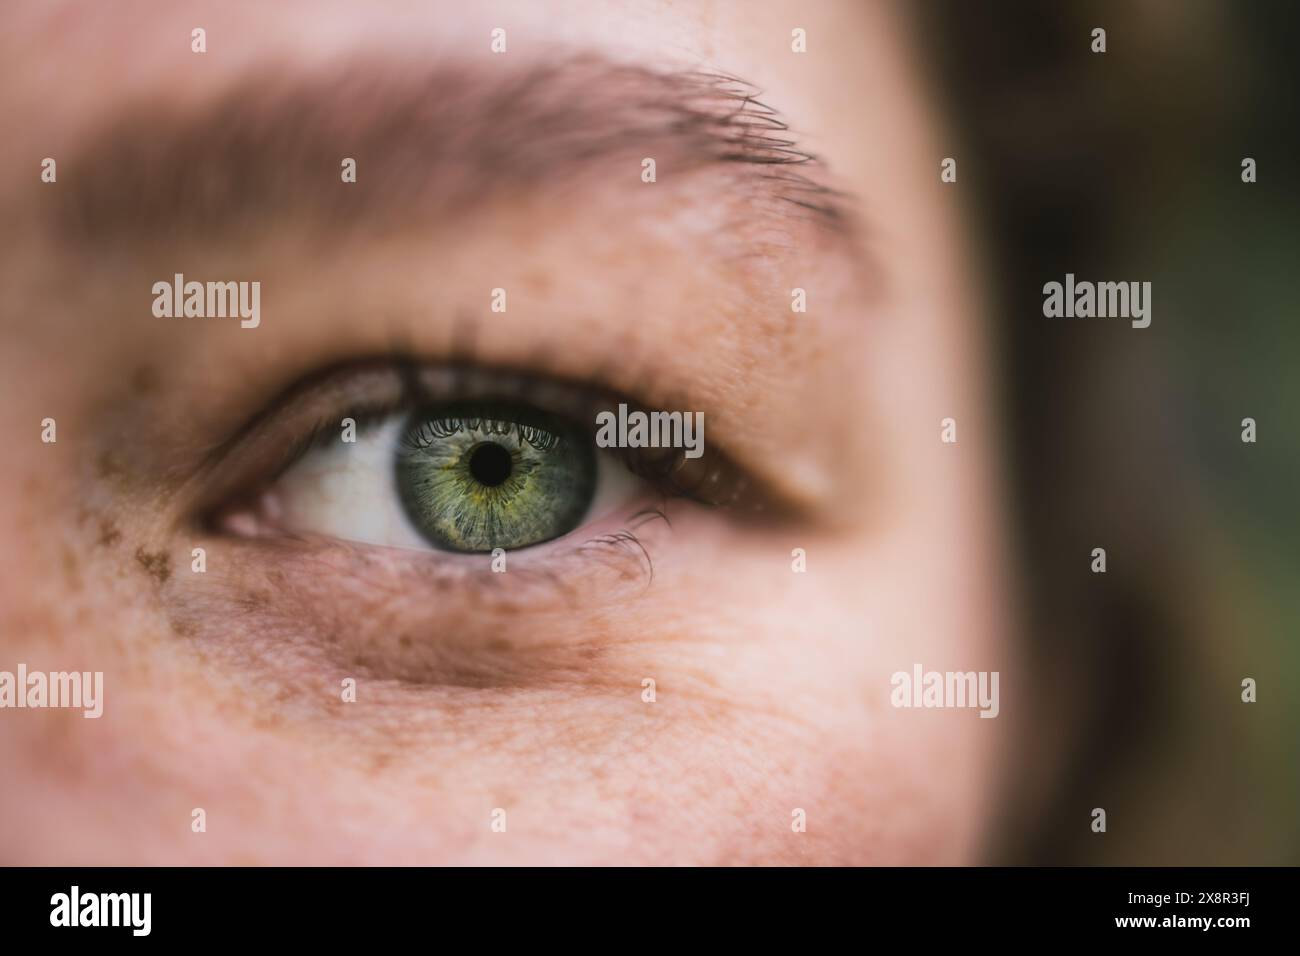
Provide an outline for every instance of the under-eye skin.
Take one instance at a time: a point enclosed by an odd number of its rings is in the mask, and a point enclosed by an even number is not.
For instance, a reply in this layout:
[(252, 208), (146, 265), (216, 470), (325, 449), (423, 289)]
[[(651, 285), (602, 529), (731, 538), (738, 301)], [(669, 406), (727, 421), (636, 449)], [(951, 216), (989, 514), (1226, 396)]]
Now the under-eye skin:
[(456, 403), (416, 410), (403, 430), (395, 460), (395, 482), (408, 519), (434, 546), (453, 551), (473, 552), (522, 548), (566, 534), (579, 524), (591, 505), (596, 483), (596, 461), (589, 437), (579, 428), (553, 415), (519, 405), (481, 403)]

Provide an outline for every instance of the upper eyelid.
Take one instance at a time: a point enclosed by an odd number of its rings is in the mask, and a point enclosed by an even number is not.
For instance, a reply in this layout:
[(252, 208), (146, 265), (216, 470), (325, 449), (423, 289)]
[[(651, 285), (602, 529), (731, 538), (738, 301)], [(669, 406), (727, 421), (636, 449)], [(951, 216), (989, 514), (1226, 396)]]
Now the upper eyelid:
[(289, 386), (208, 452), (194, 479), (197, 492), (192, 507), (205, 521), (213, 510), (255, 480), (263, 486), (278, 477), (324, 433), (327, 415), (346, 407), (357, 393), (366, 391), (368, 404), (376, 415), (384, 405), (397, 408), (405, 392), (401, 377), (377, 364), (368, 363), (345, 374), (340, 368), (329, 368), (312, 373)]

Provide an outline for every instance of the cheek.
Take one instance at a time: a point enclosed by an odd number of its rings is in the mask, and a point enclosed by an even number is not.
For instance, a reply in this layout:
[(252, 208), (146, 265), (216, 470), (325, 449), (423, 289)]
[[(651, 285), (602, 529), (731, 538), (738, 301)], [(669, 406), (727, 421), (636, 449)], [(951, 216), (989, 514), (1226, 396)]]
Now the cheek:
[[(898, 709), (891, 705), (892, 675), (919, 662), (930, 668), (1011, 672), (999, 643), (987, 582), (964, 580), (945, 595), (936, 549), (921, 549), (914, 564), (887, 533), (869, 543), (798, 536), (799, 539), (715, 555), (705, 565), (714, 571), (675, 592), (684, 608), (670, 628), (691, 637), (677, 643), (678, 654), (664, 656), (659, 706), (681, 702), (671, 727), (666, 720), (660, 757), (675, 768), (663, 788), (671, 797), (657, 803), (670, 830), (676, 821), (690, 824), (674, 845), (720, 862), (819, 862), (844, 864), (953, 864), (974, 861), (989, 806), (994, 761), (1008, 728), (1007, 709), (1015, 710), (1009, 685), (1000, 683), (1001, 719), (981, 719), (976, 709)], [(939, 587), (935, 594), (916, 587), (915, 569), (929, 566)], [(808, 561), (807, 573), (791, 573), (792, 545), (804, 546)], [(678, 727), (690, 729), (680, 740), (667, 731)]]
[[(721, 532), (698, 515), (675, 521), (674, 535), (691, 544), (659, 547), (653, 587), (639, 580), (615, 601), (596, 586), (540, 603), (514, 591), (508, 604), (450, 581), (445, 588), (377, 587), (335, 558), (261, 563), (214, 545), (205, 575), (191, 575), (179, 557), (161, 585), (133, 564), (128, 540), (118, 542), (121, 587), (135, 595), (82, 616), (85, 633), (120, 635), (104, 650), (108, 706), (92, 747), (41, 736), (8, 735), (5, 746), (26, 749), (15, 763), (67, 768), (29, 776), (22, 815), (36, 833), (64, 832), (70, 861), (93, 845), (98, 863), (125, 859), (266, 862), (951, 863), (969, 857), (983, 798), (991, 725), (963, 712), (902, 712), (889, 707), (889, 675), (909, 662), (958, 658), (973, 627), (970, 615), (899, 599), (902, 574), (854, 544)], [(84, 834), (61, 822), (87, 800), (97, 808)], [(198, 806), (207, 812), (208, 834), (192, 834), (189, 814)], [(810, 573), (791, 572), (793, 546), (809, 551)], [(358, 700), (344, 704), (339, 681), (358, 676)], [(491, 828), (497, 809), (506, 811), (506, 832)]]

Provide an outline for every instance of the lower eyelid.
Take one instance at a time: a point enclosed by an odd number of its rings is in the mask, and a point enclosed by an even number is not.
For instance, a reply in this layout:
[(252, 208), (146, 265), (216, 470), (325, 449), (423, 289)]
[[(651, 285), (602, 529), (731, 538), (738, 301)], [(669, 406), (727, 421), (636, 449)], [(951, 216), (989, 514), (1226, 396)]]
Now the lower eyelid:
[(207, 650), (245, 667), (251, 658), (289, 683), (296, 672), (337, 669), (339, 673), (425, 685), (498, 686), (548, 682), (590, 675), (589, 661), (615, 643), (633, 642), (635, 634), (611, 635), (600, 623), (612, 609), (651, 599), (648, 555), (667, 543), (670, 524), (640, 513), (598, 523), (598, 537), (609, 537), (637, 523), (638, 546), (578, 536), (534, 555), (523, 551), (507, 555), (507, 572), (493, 572), (491, 556), (385, 548), (320, 538), (242, 540), (227, 539), (208, 542), (209, 572), (199, 584), (178, 581), (170, 597), (173, 627)]

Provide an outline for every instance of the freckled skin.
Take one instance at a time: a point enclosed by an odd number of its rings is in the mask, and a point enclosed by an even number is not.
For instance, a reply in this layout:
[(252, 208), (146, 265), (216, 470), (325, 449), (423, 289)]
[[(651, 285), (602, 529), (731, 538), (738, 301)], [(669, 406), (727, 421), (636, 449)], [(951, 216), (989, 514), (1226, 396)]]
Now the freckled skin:
[[(677, 5), (566, 0), (552, 6), (397, 2), (365, 6), (295, 2), (274, 5), (114, 4), (112, 11), (17, 3), (0, 43), (0, 95), (19, 147), (0, 159), (0, 183), (29, 183), (28, 157), (61, 150), (119, 97), (150, 90), (182, 109), (258, 54), (289, 65), (347, 42), (408, 51), (415, 37), (482, 53), (491, 26), (507, 22), (513, 49), (566, 41), (661, 66), (674, 50), (755, 81), (883, 226), (875, 296), (860, 295), (866, 277), (796, 229), (781, 238), (729, 235), (734, 246), (763, 248), (750, 262), (695, 252), (680, 235), (718, 212), (716, 181), (678, 182), (666, 167), (650, 191), (617, 203), (609, 183), (580, 183), (563, 201), (518, 199), (451, 230), (412, 229), (385, 245), (317, 244), (310, 262), (290, 227), (270, 229), (250, 268), (243, 249), (185, 250), (211, 273), (264, 281), (260, 329), (146, 325), (118, 317), (176, 263), (53, 258), (11, 230), (0, 276), (51, 321), (4, 315), (0, 426), (11, 439), (0, 481), (0, 668), (103, 670), (106, 712), (95, 722), (66, 711), (0, 711), (0, 862), (15, 864), (355, 864), (359, 863), (946, 864), (979, 860), (1002, 746), (1017, 718), (1015, 681), (1004, 677), (1000, 719), (891, 709), (889, 675), (921, 661), (927, 669), (1012, 670), (980, 329), (971, 303), (978, 301), (952, 212), (933, 187), (935, 128), (898, 25), (880, 5), (716, 2), (683, 12)], [(725, 407), (734, 395), (752, 395), (705, 432), (731, 436), (737, 457), (772, 463), (834, 506), (829, 521), (753, 524), (680, 501), (638, 534), (654, 562), (653, 585), (628, 549), (610, 548), (553, 565), (520, 551), (502, 576), (482, 564), (445, 568), (320, 542), (236, 540), (206, 530), (193, 513), (205, 456), (223, 437), (209, 422), (249, 417), (286, 382), (277, 363), (381, 354), (397, 339), (436, 356), (463, 348), (511, 366), (547, 349), (557, 362), (634, 366), (667, 393)], [(52, 56), (84, 79), (54, 94), (28, 79)], [(512, 311), (481, 321), (486, 289), (510, 286)], [(199, 71), (183, 38), (202, 21), (211, 49)], [(961, 446), (940, 447), (937, 422), (952, 413), (961, 420)], [(808, 29), (809, 54), (787, 53), (794, 24)], [(790, 313), (790, 288), (809, 288), (809, 312)], [(59, 442), (40, 443), (38, 421), (58, 418)], [(222, 58), (211, 45), (239, 35), (240, 57)], [(791, 572), (791, 549), (805, 549), (808, 572)], [(191, 570), (191, 548), (207, 550), (206, 572)], [(190, 831), (195, 807), (206, 811), (207, 833)], [(507, 832), (491, 832), (494, 809), (507, 810)], [(706, 312), (726, 330), (703, 338)], [(418, 310), (419, 324), (386, 318)], [(814, 465), (835, 462), (824, 485)]]
[(131, 382), (133, 389), (139, 394), (144, 395), (154, 392), (159, 386), (160, 379), (157, 370), (150, 366), (145, 365), (137, 368), (133, 373)]
[(165, 584), (171, 575), (171, 569), (169, 559), (166, 552), (148, 552), (143, 547), (136, 549), (135, 558), (140, 567), (152, 578), (160, 584)]

